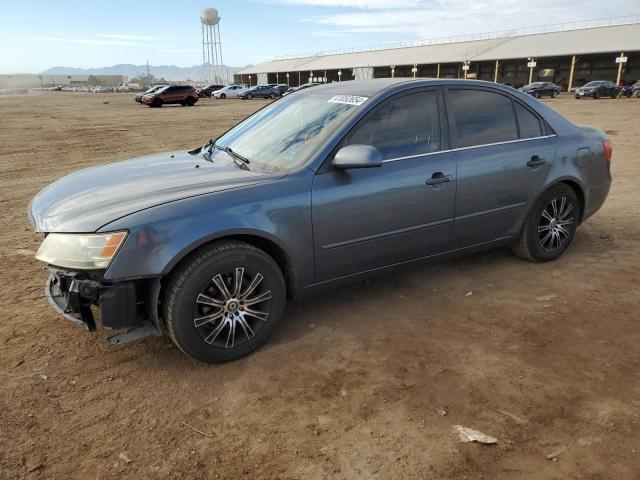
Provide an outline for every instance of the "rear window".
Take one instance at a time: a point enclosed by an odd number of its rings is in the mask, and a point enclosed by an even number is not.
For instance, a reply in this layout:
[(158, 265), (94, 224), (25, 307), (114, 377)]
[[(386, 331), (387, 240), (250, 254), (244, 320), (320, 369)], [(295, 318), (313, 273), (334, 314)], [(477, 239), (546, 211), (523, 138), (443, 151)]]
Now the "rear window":
[(509, 141), (518, 139), (518, 131), (511, 99), (504, 95), (492, 92), (478, 90), (450, 89), (448, 93), (448, 100), (456, 127), (456, 147), (460, 148)]
[(520, 138), (534, 138), (542, 135), (542, 128), (539, 119), (532, 113), (520, 104), (514, 101), (514, 105), (520, 133)]

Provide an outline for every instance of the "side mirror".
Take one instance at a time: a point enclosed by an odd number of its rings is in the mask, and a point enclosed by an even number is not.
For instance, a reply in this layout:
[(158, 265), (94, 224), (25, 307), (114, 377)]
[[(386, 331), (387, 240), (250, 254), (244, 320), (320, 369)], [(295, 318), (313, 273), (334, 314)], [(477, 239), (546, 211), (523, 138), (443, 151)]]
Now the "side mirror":
[(365, 168), (378, 167), (382, 166), (383, 162), (382, 154), (376, 147), (367, 145), (350, 145), (342, 148), (337, 152), (332, 162), (333, 167), (337, 169)]

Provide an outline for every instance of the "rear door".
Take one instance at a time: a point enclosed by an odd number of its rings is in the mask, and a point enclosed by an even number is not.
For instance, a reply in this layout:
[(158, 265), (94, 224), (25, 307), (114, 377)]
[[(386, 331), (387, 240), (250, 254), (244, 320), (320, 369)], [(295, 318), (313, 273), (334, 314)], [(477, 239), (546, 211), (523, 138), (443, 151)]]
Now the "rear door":
[(555, 159), (555, 136), (548, 135), (547, 126), (538, 116), (522, 103), (502, 91), (470, 87), (460, 88), (449, 87), (446, 94), (453, 148), (458, 170), (458, 184), (455, 208), (455, 220), (452, 235), (452, 247), (459, 248), (480, 244), (515, 235), (522, 219), (527, 212), (532, 201), (536, 197), (548, 174)]
[(316, 279), (319, 282), (426, 256), (445, 250), (450, 239), (456, 183), (456, 163), (449, 151), (443, 112), (445, 107), (441, 96), (435, 88), (397, 94), (374, 109), (348, 134), (341, 146), (357, 144), (372, 145), (381, 151), (384, 161), (381, 167), (344, 170), (321, 170), (314, 178), (312, 201)]

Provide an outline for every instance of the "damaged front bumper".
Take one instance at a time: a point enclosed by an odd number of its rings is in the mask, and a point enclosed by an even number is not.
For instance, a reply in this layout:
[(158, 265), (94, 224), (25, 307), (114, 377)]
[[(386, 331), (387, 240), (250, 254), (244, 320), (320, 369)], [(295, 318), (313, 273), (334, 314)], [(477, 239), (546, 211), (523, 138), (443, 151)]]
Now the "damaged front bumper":
[(113, 283), (103, 282), (99, 273), (64, 270), (48, 267), (50, 275), (45, 284), (45, 295), (55, 310), (69, 320), (93, 333), (98, 328), (92, 307), (98, 307), (101, 326), (114, 329), (126, 329), (124, 333), (117, 334), (109, 338), (111, 343), (123, 343), (152, 335), (161, 335), (161, 328), (157, 313), (160, 282), (154, 279)]

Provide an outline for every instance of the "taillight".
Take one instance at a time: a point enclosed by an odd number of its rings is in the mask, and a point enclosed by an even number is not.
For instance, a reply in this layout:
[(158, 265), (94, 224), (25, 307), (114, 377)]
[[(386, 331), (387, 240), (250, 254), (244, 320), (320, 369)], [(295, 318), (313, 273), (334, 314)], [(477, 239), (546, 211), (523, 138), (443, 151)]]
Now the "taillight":
[(607, 161), (610, 161), (612, 157), (612, 147), (611, 142), (607, 139), (602, 142), (604, 151), (604, 154)]

